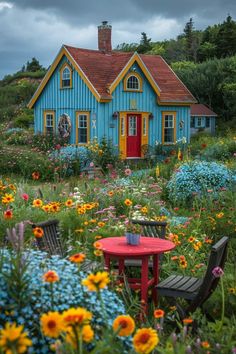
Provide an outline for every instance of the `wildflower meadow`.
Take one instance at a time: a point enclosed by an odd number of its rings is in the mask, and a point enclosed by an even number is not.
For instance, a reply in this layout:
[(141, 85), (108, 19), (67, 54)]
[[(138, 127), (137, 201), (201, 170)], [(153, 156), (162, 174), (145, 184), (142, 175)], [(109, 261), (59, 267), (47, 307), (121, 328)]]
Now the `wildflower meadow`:
[[(203, 135), (195, 139), (188, 147), (185, 141), (177, 142), (173, 147), (160, 152), (156, 145), (154, 158), (135, 162), (122, 160), (116, 147), (108, 140), (94, 141), (82, 147), (68, 145), (66, 141), (60, 141), (41, 136), (32, 136), (29, 132), (14, 129), (1, 134), (4, 143), (0, 150), (0, 314), (0, 353), (14, 354), (19, 353), (101, 353), (147, 354), (152, 353), (236, 353), (236, 221), (236, 137), (229, 133), (227, 137), (209, 140)], [(174, 243), (175, 247), (160, 257), (159, 282), (173, 274), (199, 278), (204, 276), (212, 246), (224, 236), (229, 237), (228, 251), (224, 269), (215, 268), (213, 275), (220, 280), (218, 286), (203, 306), (207, 309), (207, 314), (200, 308), (182, 318), (176, 305), (164, 297), (158, 296), (158, 304), (153, 303), (150, 288), (148, 294), (148, 312), (144, 312), (139, 289), (130, 289), (128, 281), (129, 276), (139, 277), (141, 267), (128, 267), (121, 282), (116, 261), (112, 262), (111, 269), (107, 269), (100, 240), (109, 237), (122, 237), (127, 232), (141, 233), (140, 245), (142, 242), (142, 228), (131, 223), (133, 219), (166, 222), (167, 227), (165, 238)], [(45, 237), (43, 228), (38, 223), (55, 219), (59, 221), (59, 233), (64, 256), (48, 254), (47, 250), (39, 250), (39, 241)], [(224, 153), (224, 158), (219, 152), (220, 148)]]

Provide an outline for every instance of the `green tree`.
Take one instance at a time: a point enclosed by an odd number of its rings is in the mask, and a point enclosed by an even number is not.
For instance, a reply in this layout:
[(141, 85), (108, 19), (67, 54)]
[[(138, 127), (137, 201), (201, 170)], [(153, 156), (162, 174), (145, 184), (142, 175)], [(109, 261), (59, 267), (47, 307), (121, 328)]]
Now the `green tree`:
[(216, 40), (217, 46), (217, 56), (220, 57), (224, 57), (231, 56), (236, 54), (236, 22), (232, 20), (232, 16), (231, 18), (230, 14), (220, 27)]
[(148, 38), (146, 33), (144, 32), (141, 33), (142, 36), (140, 42), (140, 44), (137, 49), (137, 52), (143, 54), (141, 53), (145, 53), (151, 50), (152, 48), (151, 42), (151, 38)]
[(34, 57), (33, 57), (30, 63), (28, 60), (26, 66), (26, 71), (33, 72), (39, 71), (43, 69), (44, 68), (40, 65), (38, 60)]

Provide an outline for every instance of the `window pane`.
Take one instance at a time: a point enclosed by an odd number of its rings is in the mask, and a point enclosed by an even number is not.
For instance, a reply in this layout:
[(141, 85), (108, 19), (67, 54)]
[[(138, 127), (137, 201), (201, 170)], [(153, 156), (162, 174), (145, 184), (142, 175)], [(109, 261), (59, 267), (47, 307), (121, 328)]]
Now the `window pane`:
[(87, 143), (88, 137), (88, 116), (86, 115), (79, 115), (78, 120), (78, 143)]
[(68, 67), (65, 67), (62, 73), (62, 87), (70, 87), (71, 79), (71, 73)]
[(143, 135), (146, 136), (146, 118), (144, 118), (143, 121)]
[(169, 143), (175, 142), (174, 141), (174, 129), (172, 128), (166, 128), (164, 131), (164, 142)]
[(139, 81), (137, 77), (135, 76), (130, 76), (127, 81), (127, 89), (129, 89), (138, 90), (139, 88)]
[(137, 134), (137, 117), (135, 116), (130, 116), (129, 119), (129, 134), (127, 135), (132, 136), (136, 136)]
[(125, 134), (125, 121), (123, 116), (121, 119), (121, 136), (124, 136)]
[(207, 128), (211, 127), (210, 126), (210, 118), (208, 117), (206, 117), (205, 126)]
[(191, 117), (191, 120), (190, 127), (193, 128), (195, 127), (195, 123), (194, 125), (195, 121), (195, 118), (193, 117)]
[(45, 125), (46, 123), (45, 129), (47, 133), (52, 133), (53, 131), (54, 118), (53, 114), (51, 114), (47, 113), (46, 116), (46, 120)]

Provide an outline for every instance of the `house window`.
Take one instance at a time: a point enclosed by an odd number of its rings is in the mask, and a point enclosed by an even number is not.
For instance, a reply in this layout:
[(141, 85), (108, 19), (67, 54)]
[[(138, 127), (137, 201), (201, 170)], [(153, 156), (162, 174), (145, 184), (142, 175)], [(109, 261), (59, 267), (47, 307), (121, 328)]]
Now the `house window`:
[(62, 67), (61, 72), (61, 88), (68, 88), (72, 87), (72, 71), (70, 67), (66, 64)]
[(121, 136), (125, 136), (125, 118), (123, 117), (121, 117)]
[(164, 112), (163, 115), (163, 143), (170, 144), (175, 143), (175, 127), (176, 113), (170, 113)]
[(44, 132), (47, 134), (53, 134), (54, 132), (54, 126), (55, 116), (55, 112), (51, 111), (49, 111), (44, 113)]
[(205, 127), (208, 128), (210, 127), (210, 117), (206, 117), (205, 120)]
[(191, 128), (195, 128), (195, 117), (191, 117), (190, 126)]
[(137, 136), (137, 116), (130, 116), (128, 122), (129, 120), (129, 134), (127, 135), (132, 136)]
[(197, 117), (196, 122), (196, 127), (198, 128), (202, 127), (202, 117)]
[(144, 117), (143, 120), (143, 136), (146, 136), (147, 132), (147, 123), (146, 119), (148, 118)]
[(88, 143), (89, 139), (89, 113), (87, 112), (79, 112), (77, 115), (77, 143), (80, 144), (84, 144)]
[(140, 75), (136, 73), (131, 73), (127, 75), (124, 80), (124, 90), (127, 91), (135, 91), (140, 92), (142, 89), (142, 79)]

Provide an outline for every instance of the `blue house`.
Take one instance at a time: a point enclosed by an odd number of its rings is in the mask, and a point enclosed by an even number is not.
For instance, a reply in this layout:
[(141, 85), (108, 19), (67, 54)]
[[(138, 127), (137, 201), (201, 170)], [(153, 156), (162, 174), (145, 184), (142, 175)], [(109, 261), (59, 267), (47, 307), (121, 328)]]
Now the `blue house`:
[(206, 106), (202, 104), (195, 104), (191, 105), (190, 113), (191, 117), (190, 122), (190, 132), (191, 136), (203, 131), (212, 135), (216, 134), (215, 133), (215, 122), (217, 115), (216, 113)]
[(56, 133), (68, 137), (71, 144), (85, 144), (95, 138), (99, 140), (104, 136), (118, 146), (123, 158), (142, 158), (142, 145), (154, 145), (157, 141), (162, 144), (169, 145), (184, 137), (189, 141), (190, 137), (190, 107), (196, 100), (168, 65), (162, 57), (154, 55), (145, 55), (136, 53), (112, 51), (111, 42), (111, 26), (104, 21), (98, 28), (98, 50), (89, 50), (63, 45), (28, 105), (34, 109), (35, 125), (35, 132)]

